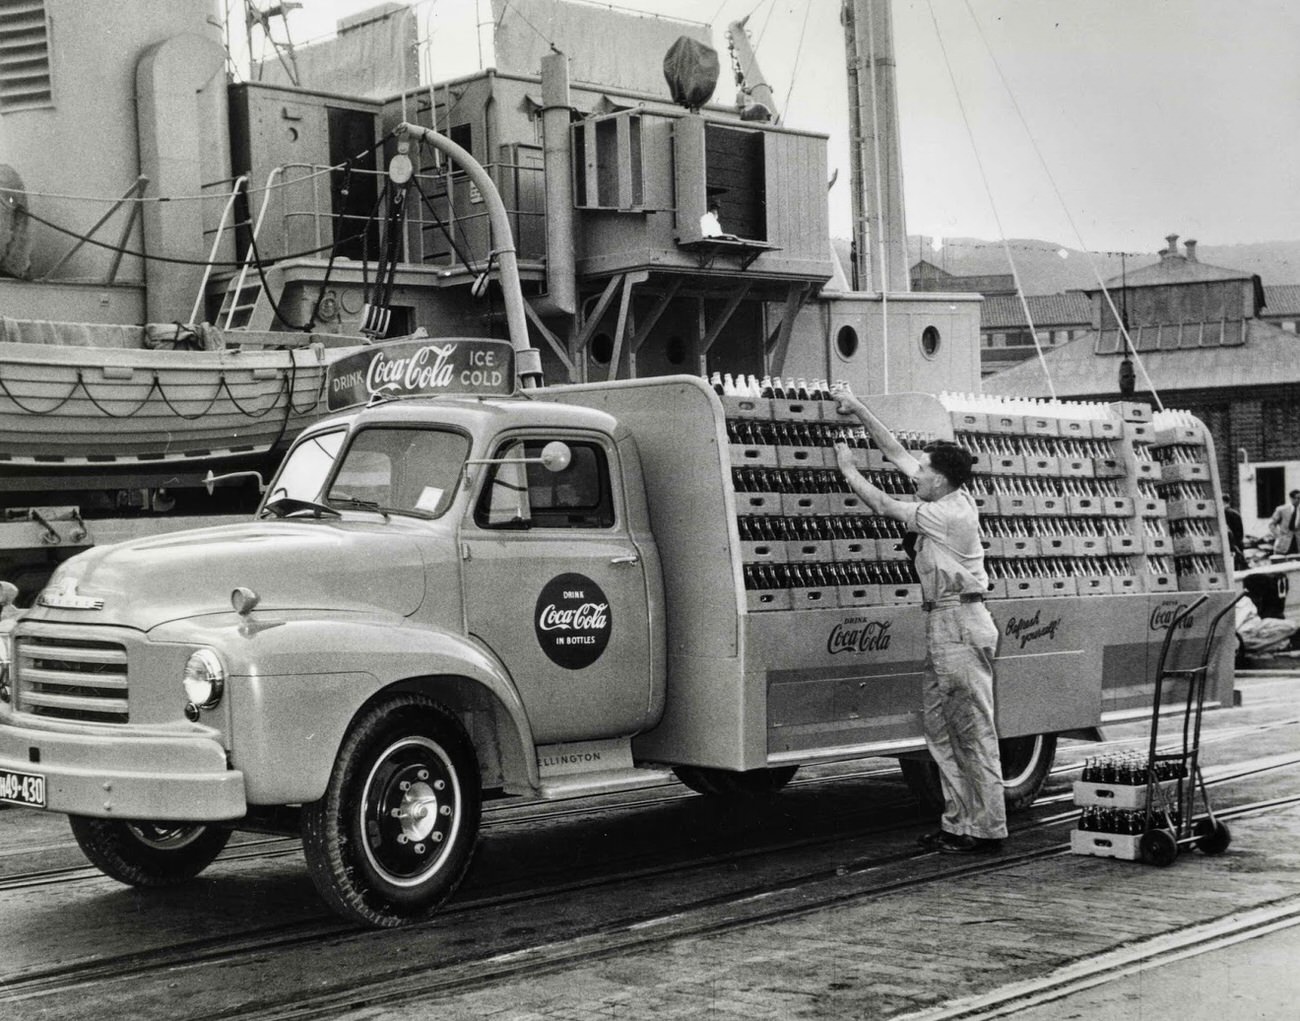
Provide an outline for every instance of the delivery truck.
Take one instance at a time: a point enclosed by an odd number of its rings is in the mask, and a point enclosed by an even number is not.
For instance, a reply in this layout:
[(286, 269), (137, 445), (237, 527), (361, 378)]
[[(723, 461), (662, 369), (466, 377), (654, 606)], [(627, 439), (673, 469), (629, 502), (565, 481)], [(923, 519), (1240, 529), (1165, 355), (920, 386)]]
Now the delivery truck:
[[(405, 352), (388, 345), (331, 368), (330, 393), (341, 409), (298, 437), (248, 522), (97, 547), (64, 562), (9, 636), (0, 695), (0, 801), (67, 815), (81, 849), (109, 877), (143, 887), (186, 881), (212, 863), (235, 828), (300, 832), (311, 877), (331, 909), (364, 925), (394, 926), (427, 916), (452, 894), (472, 858), (484, 797), (556, 798), (625, 788), (670, 767), (684, 784), (712, 798), (754, 798), (779, 790), (801, 766), (872, 756), (897, 756), (918, 794), (935, 790), (920, 723), (925, 614), (901, 534), (861, 505), (836, 471), (832, 443), (849, 442), (864, 471), (901, 495), (903, 479), (827, 394), (733, 386), (722, 394), (694, 375), (518, 390), (510, 345), (486, 340), (415, 340)], [(1206, 593), (1210, 600), (1177, 622), (1172, 659), (1201, 656), (1209, 620), (1231, 599), (1213, 445), (1196, 420), (1134, 404), (1092, 405), (900, 394), (864, 399), (910, 443), (953, 438), (973, 451), (994, 618), (1000, 630), (995, 697), (1009, 804), (1025, 807), (1046, 778), (1059, 736), (1095, 737), (1102, 723), (1149, 716), (1158, 648), (1180, 609)], [(1211, 662), (1208, 702), (1232, 699), (1231, 647)]]

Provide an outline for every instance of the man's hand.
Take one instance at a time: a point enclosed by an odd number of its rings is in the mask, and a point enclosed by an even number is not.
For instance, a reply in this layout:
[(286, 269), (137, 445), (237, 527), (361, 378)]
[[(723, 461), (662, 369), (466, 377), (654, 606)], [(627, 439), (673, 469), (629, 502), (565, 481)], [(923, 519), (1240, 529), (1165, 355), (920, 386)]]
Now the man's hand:
[(842, 414), (855, 414), (861, 417), (861, 413), (867, 410), (864, 404), (850, 392), (846, 384), (840, 383), (832, 387), (832, 397), (837, 401), (837, 411)]
[(838, 466), (841, 472), (847, 475), (849, 471), (856, 468), (852, 450), (846, 443), (839, 441), (834, 444), (834, 448)]

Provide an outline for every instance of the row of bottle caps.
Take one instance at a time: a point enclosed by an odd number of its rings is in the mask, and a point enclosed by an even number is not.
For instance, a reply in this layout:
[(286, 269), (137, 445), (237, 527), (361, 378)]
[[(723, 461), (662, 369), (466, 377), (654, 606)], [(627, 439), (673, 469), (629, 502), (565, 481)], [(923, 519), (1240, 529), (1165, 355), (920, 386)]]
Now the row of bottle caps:
[[(1147, 758), (1136, 752), (1127, 752), (1086, 758), (1081, 779), (1086, 782), (1125, 785), (1140, 785), (1148, 782), (1150, 772)], [(1187, 772), (1185, 762), (1177, 759), (1157, 758), (1154, 764), (1155, 779), (1160, 781), (1183, 778)]]
[(747, 563), (743, 568), (744, 585), (747, 590), (765, 590), (799, 588), (823, 588), (877, 585), (911, 585), (920, 584), (912, 563), (906, 560), (853, 560), (848, 561), (770, 562)]
[(866, 514), (849, 515), (763, 516), (740, 516), (736, 519), (740, 540), (750, 542), (813, 541), (822, 542), (840, 539), (872, 539), (901, 540), (905, 534), (904, 524), (894, 519)]
[[(1147, 817), (1144, 809), (1120, 809), (1096, 807), (1088, 807), (1081, 811), (1077, 829), (1087, 832), (1096, 832), (1127, 835), (1140, 835), (1147, 831)], [(1166, 823), (1166, 813), (1160, 812), (1152, 815), (1152, 826), (1161, 827)], [(1170, 823), (1175, 826), (1179, 813), (1175, 810), (1169, 813)]]
[(715, 372), (710, 375), (708, 382), (718, 396), (727, 396), (812, 401), (834, 401), (833, 389), (848, 392), (848, 384), (842, 380), (836, 380), (833, 386), (824, 379), (815, 379), (810, 382), (805, 378), (783, 378), (776, 376), (765, 375), (760, 379), (753, 375)]
[[(876, 445), (865, 428), (848, 424), (811, 422), (800, 420), (771, 420), (740, 418), (727, 418), (726, 427), (729, 442), (740, 445), (808, 447), (831, 447), (840, 442), (857, 449), (873, 449)], [(893, 435), (905, 449), (921, 450), (936, 437), (931, 434), (914, 430), (898, 430)]]

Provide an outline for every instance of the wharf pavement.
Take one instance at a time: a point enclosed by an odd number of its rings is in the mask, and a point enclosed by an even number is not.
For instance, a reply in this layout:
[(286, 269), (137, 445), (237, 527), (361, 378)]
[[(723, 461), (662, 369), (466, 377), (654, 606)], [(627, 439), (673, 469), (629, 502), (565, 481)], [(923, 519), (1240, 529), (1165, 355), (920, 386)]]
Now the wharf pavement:
[[(1020, 1021), (1140, 1021), (1169, 1018), (1191, 1021), (1294, 1021), (1300, 1010), (1300, 806), (1279, 812), (1232, 821), (1233, 845), (1220, 857), (1184, 850), (1170, 868), (1069, 854), (1023, 861), (991, 874), (947, 880), (883, 896), (847, 898), (834, 906), (708, 935), (690, 936), (420, 1003), (373, 1007), (338, 1015), (351, 1021), (432, 1021), (793, 1021), (799, 1019), (934, 1021), (1015, 1016)], [(1258, 922), (1253, 939), (1178, 950), (1183, 938), (1208, 937)], [(1079, 989), (1080, 979), (1100, 967), (1102, 984)], [(1044, 979), (1057, 983), (1038, 1004)]]

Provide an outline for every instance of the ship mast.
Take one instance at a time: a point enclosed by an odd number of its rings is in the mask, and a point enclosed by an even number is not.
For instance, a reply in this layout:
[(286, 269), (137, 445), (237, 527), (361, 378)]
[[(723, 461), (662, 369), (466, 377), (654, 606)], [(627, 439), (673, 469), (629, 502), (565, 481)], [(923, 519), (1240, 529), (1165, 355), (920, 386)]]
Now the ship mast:
[(843, 0), (842, 13), (847, 58), (854, 259), (854, 289), (886, 293), (909, 291), (907, 247), (895, 82), (895, 68), (890, 0)]

